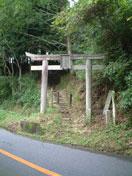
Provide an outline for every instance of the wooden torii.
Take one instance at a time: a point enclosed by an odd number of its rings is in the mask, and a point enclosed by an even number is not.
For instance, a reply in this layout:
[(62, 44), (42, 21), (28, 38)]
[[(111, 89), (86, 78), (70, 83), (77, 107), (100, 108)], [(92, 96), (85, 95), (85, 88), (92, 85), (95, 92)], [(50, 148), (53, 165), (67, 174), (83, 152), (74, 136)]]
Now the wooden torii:
[[(48, 70), (71, 70), (69, 69), (76, 70), (85, 70), (86, 74), (86, 115), (89, 119), (89, 121), (91, 121), (92, 111), (92, 69), (95, 70), (102, 69), (103, 66), (101, 65), (92, 65), (92, 60), (104, 59), (105, 57), (104, 55), (100, 54), (89, 55), (83, 54), (73, 54), (55, 55), (39, 55), (33, 54), (26, 52), (26, 56), (31, 58), (32, 61), (42, 61), (42, 65), (36, 66), (31, 66), (31, 70), (34, 71), (42, 71), (41, 86), (41, 96), (40, 113), (44, 113), (46, 110), (47, 92), (48, 73)], [(76, 60), (85, 60), (85, 64), (79, 65), (74, 65), (74, 62), (72, 62)], [(48, 65), (48, 61), (59, 61), (60, 65)]]

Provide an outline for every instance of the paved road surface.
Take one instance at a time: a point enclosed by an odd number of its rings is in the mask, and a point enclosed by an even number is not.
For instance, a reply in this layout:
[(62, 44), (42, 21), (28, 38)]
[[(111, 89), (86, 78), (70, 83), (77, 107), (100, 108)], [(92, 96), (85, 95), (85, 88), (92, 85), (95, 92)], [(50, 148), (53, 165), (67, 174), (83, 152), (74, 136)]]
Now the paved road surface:
[[(16, 156), (33, 163), (41, 167), (59, 174), (63, 176), (132, 176), (132, 159), (126, 159), (122, 157), (115, 157), (94, 153), (89, 152), (76, 149), (73, 149), (66, 147), (52, 144), (44, 143), (37, 141), (24, 137), (13, 134), (2, 129), (0, 129), (0, 149), (5, 151)], [(1, 153), (0, 154), (0, 176), (48, 176), (45, 174), (43, 174), (38, 171), (31, 168)], [(56, 175), (51, 175), (54, 176)]]

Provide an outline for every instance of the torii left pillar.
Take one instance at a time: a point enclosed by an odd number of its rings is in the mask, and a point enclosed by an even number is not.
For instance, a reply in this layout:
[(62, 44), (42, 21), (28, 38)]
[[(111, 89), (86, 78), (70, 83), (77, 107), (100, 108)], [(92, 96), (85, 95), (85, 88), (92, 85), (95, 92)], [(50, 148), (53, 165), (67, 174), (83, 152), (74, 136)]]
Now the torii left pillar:
[[(42, 61), (42, 66), (37, 66), (35, 67), (35, 71), (40, 71), (40, 70), (42, 71), (41, 82), (41, 96), (40, 109), (40, 113), (44, 113), (46, 112), (47, 98), (47, 93), (48, 77), (48, 61), (47, 56), (43, 56), (43, 58), (41, 55), (37, 55), (31, 54), (27, 52), (26, 53), (25, 52), (26, 56), (31, 58), (31, 60), (36, 61)], [(32, 71), (32, 66), (31, 69)]]
[(42, 63), (42, 70), (41, 85), (41, 100), (40, 109), (40, 113), (45, 113), (46, 109), (47, 101), (47, 91), (48, 77), (48, 61), (47, 60), (43, 60)]

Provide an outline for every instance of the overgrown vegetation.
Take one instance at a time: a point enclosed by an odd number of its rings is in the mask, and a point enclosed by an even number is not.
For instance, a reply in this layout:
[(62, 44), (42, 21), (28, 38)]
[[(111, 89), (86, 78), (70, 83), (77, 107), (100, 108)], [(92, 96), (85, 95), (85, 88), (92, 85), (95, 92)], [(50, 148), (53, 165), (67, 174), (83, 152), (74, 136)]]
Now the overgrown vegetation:
[(120, 108), (124, 111), (130, 111), (130, 115), (131, 117), (132, 97), (132, 88), (131, 90), (132, 82), (132, 72), (131, 74), (132, 64), (132, 0), (118, 0), (114, 1), (108, 0), (101, 0), (91, 1), (81, 0), (72, 8), (68, 8), (63, 11), (59, 14), (53, 24), (59, 29), (60, 33), (64, 36), (70, 36), (72, 45), (72, 51), (82, 53), (106, 53), (105, 65), (106, 65), (105, 69), (99, 79), (100, 81), (100, 85), (103, 84), (107, 85), (109, 89), (113, 89), (117, 92), (118, 96), (118, 101)]
[[(67, 74), (67, 75), (63, 77), (60, 83), (57, 87), (57, 91), (58, 90), (63, 93), (67, 91), (68, 95), (72, 92), (73, 97), (73, 103), (71, 112), (72, 118), (70, 121), (65, 122), (59, 110), (58, 106), (52, 107), (51, 104), (51, 97), (49, 97), (49, 105), (46, 114), (42, 115), (37, 110), (36, 103), (36, 99), (31, 99), (33, 94), (32, 89), (34, 85), (36, 88), (37, 94), (39, 93), (34, 78), (33, 81), (31, 77), (23, 79), (26, 80), (22, 85), (23, 94), (21, 91), (18, 97), (18, 91), (16, 99), (16, 95), (11, 102), (11, 97), (3, 102), (0, 106), (0, 127), (8, 129), (19, 134), (27, 135), (27, 136), (39, 139), (43, 141), (48, 141), (61, 144), (69, 144), (82, 147), (90, 148), (93, 150), (108, 152), (113, 152), (117, 153), (130, 155), (132, 154), (131, 147), (131, 134), (132, 134), (130, 126), (125, 122), (125, 123), (114, 126), (111, 125), (107, 127), (98, 123), (99, 122), (95, 122), (90, 126), (85, 126), (85, 120), (83, 114), (84, 110), (83, 105), (84, 96), (82, 97), (84, 91), (82, 85), (82, 81), (75, 79), (75, 75), (71, 75)], [(20, 123), (24, 121), (26, 125), (23, 129), (20, 127)], [(27, 83), (28, 83), (30, 79), (31, 84), (28, 89)], [(28, 95), (24, 102), (21, 100)], [(37, 130), (33, 128), (37, 125)], [(75, 86), (78, 88), (74, 91)], [(30, 100), (32, 100), (32, 108)], [(27, 94), (29, 90), (30, 94)], [(51, 92), (48, 93), (51, 95)], [(101, 119), (101, 123), (103, 122)]]
[(0, 86), (1, 90), (1, 98), (0, 107), (6, 109), (11, 109), (16, 106), (20, 107), (26, 110), (27, 109), (33, 108), (37, 109), (39, 107), (40, 97), (40, 88), (39, 83), (37, 86), (37, 83), (35, 79), (31, 76), (26, 75), (22, 77), (21, 82), (21, 90), (19, 86), (19, 82), (17, 78), (18, 77), (12, 77), (14, 78), (8, 77), (0, 77), (1, 82)]

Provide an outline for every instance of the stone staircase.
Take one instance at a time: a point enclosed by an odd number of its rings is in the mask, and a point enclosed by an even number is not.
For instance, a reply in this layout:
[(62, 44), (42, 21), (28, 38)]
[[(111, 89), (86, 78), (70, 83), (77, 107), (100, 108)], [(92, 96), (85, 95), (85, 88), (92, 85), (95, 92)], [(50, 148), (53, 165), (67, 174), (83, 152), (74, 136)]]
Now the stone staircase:
[[(58, 106), (59, 109), (62, 115), (62, 122), (63, 126), (67, 129), (66, 130), (74, 131), (75, 132), (79, 132), (81, 133), (85, 131), (84, 123), (83, 121), (84, 117), (83, 116), (80, 118), (79, 114), (75, 115), (74, 108), (73, 110), (74, 106), (70, 106), (69, 99), (68, 95), (63, 91), (64, 92), (59, 92), (59, 104), (58, 101), (58, 92), (54, 91), (53, 96), (54, 96), (53, 100), (54, 98), (54, 105)], [(68, 129), (67, 128), (68, 126)]]
[(58, 92), (54, 91), (53, 92), (53, 101), (54, 99), (53, 104), (58, 106), (60, 111), (62, 115), (63, 121), (71, 121), (71, 113), (70, 115), (71, 109), (69, 105), (68, 99), (66, 93), (62, 92), (59, 92), (59, 95)]

